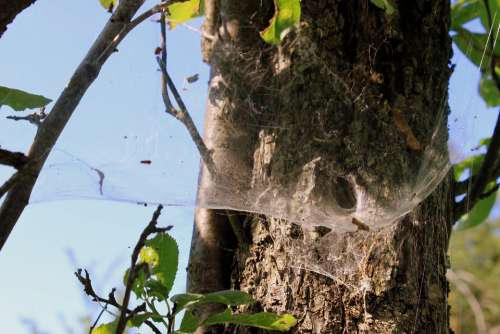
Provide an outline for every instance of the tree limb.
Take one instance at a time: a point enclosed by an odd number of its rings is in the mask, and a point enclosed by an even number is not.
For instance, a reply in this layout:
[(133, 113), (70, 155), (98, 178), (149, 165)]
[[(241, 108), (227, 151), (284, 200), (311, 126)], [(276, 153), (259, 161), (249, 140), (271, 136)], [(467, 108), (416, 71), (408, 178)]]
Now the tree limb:
[(17, 152), (12, 152), (7, 150), (1, 149), (0, 150), (0, 165), (5, 165), (13, 167), (18, 170), (24, 166), (27, 163), (28, 159), (23, 153)]
[(0, 0), (0, 9), (1, 7), (0, 16), (0, 38), (7, 29), (7, 25), (11, 23), (15, 18), (21, 12), (35, 2), (35, 0), (18, 0), (14, 1), (10, 0)]

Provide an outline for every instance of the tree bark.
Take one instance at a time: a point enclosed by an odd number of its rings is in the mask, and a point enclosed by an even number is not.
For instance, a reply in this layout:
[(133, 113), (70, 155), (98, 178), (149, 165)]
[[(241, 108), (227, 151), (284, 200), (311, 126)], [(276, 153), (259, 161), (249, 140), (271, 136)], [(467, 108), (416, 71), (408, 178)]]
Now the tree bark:
[(35, 0), (18, 0), (14, 1), (8, 0), (0, 0), (0, 38), (7, 29), (7, 25), (11, 23), (19, 13), (35, 2)]
[[(383, 208), (396, 211), (400, 194), (398, 190), (422, 177), (421, 172), (434, 173), (433, 169), (425, 169), (422, 162), (428, 149), (446, 152), (447, 88), (450, 73), (449, 1), (418, 0), (413, 2), (393, 1), (397, 13), (388, 15), (368, 1), (302, 0), (302, 24), (288, 33), (279, 47), (266, 46), (258, 37), (273, 13), (274, 7), (272, 1), (224, 1), (207, 19), (217, 37), (213, 43), (204, 43), (205, 56), (212, 68), (206, 144), (214, 150), (214, 161), (223, 174), (247, 175), (239, 179), (238, 190), (247, 191), (257, 184), (276, 185), (288, 189), (301, 183), (306, 169), (314, 174), (311, 199), (316, 199), (327, 207), (333, 203), (349, 211), (360, 199), (352, 189), (361, 186), (371, 195), (377, 194)], [(301, 226), (267, 216), (253, 216), (243, 226), (251, 243), (237, 245), (231, 277), (231, 286), (251, 293), (257, 301), (250, 309), (293, 314), (299, 321), (292, 333), (449, 333), (446, 270), (448, 265), (446, 256), (452, 221), (453, 203), (450, 178), (446, 177), (433, 194), (411, 212), (384, 229), (354, 220), (349, 233), (320, 227), (306, 229)], [(203, 272), (204, 264), (196, 259), (205, 245), (203, 238), (195, 238), (190, 263), (196, 263), (196, 271), (190, 266), (189, 279), (199, 283), (191, 290), (200, 290), (199, 272)], [(209, 204), (215, 185), (204, 173), (200, 182), (200, 199)], [(217, 232), (209, 220), (197, 218), (194, 233), (199, 236), (200, 230)], [(261, 331), (229, 327), (223, 330), (228, 333), (257, 333)], [(224, 240), (233, 236), (226, 230), (215, 240)], [(216, 269), (228, 273), (230, 269), (227, 265)], [(211, 258), (209, 266), (219, 259)]]

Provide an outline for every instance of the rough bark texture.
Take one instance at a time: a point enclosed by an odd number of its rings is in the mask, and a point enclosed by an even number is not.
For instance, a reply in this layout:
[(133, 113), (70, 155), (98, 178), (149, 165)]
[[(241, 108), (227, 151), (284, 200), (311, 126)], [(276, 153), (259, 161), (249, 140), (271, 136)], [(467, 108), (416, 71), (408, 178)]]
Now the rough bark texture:
[[(421, 0), (411, 2), (393, 1), (398, 11), (390, 17), (368, 1), (302, 0), (303, 16), (301, 26), (288, 33), (280, 47), (272, 47), (259, 41), (258, 34), (273, 13), (272, 1), (224, 1), (208, 22), (218, 27), (217, 39), (211, 44), (205, 43), (205, 57), (210, 62), (214, 75), (210, 87), (208, 146), (215, 149), (215, 162), (224, 174), (247, 170), (253, 171), (241, 180), (241, 190), (258, 184), (279, 184), (284, 189), (298, 189), (304, 182), (306, 172), (313, 175), (309, 200), (324, 200), (326, 207), (334, 202), (344, 209), (353, 208), (358, 200), (352, 190), (354, 186), (361, 186), (380, 201), (381, 206), (393, 210), (401, 193), (394, 191), (420, 178), (424, 150), (432, 146), (434, 152), (446, 152), (447, 87), (450, 70), (451, 43), (448, 34), (450, 1)], [(387, 229), (339, 233), (323, 228), (303, 230), (300, 226), (263, 216), (254, 217), (245, 228), (252, 242), (237, 249), (231, 286), (250, 292), (258, 300), (250, 309), (293, 313), (299, 322), (293, 333), (448, 333), (446, 256), (453, 212), (449, 178), (430, 197), (410, 214)], [(200, 196), (210, 196), (210, 181), (201, 179)], [(228, 327), (224, 331), (234, 333), (256, 333), (260, 331)], [(198, 230), (206, 222), (197, 220)], [(298, 266), (322, 272), (318, 274)]]
[(17, 15), (29, 6), (35, 2), (35, 0), (18, 0), (14, 1), (10, 0), (0, 0), (0, 38), (7, 29), (7, 25), (11, 23)]

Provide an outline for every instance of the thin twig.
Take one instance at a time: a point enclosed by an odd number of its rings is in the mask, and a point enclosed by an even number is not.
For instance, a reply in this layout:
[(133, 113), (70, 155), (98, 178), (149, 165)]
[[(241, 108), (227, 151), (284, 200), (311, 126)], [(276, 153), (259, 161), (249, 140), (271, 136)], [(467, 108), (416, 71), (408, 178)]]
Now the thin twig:
[[(499, 113), (493, 134), (482, 164), (480, 169), (475, 178), (475, 182), (472, 184), (470, 192), (462, 201), (456, 204), (455, 209), (455, 219), (459, 218), (464, 214), (468, 212), (473, 208), (480, 198), (489, 182), (491, 182), (497, 162), (500, 155), (500, 113)], [(489, 38), (489, 45), (491, 53), (490, 70), (498, 92), (500, 92), (500, 79), (495, 70), (496, 65), (495, 46), (495, 38)], [(493, 29), (494, 22), (492, 22), (492, 16), (488, 0), (484, 0), (484, 3), (489, 21), (490, 29)]]
[[(114, 52), (115, 52), (117, 47), (127, 34), (140, 24), (155, 14), (162, 12), (165, 6), (178, 1), (166, 1), (166, 2), (156, 5), (138, 16), (133, 20), (122, 28), (122, 29), (116, 36), (112, 41), (100, 55), (96, 58), (96, 63), (100, 63), (104, 59), (108, 57)], [(181, 1), (187, 1), (183, 0)]]
[[(162, 11), (160, 20), (161, 34), (161, 42), (160, 46), (161, 50), (161, 58), (164, 65), (167, 66), (167, 43), (165, 17), (165, 13)], [(161, 87), (162, 97), (166, 108), (168, 112), (175, 110), (171, 102), (168, 92), (167, 82), (166, 78), (163, 74), (161, 77)]]
[[(88, 271), (84, 269), (85, 276), (82, 275), (82, 269), (78, 269), (78, 270), (75, 274), (79, 281), (84, 287), (84, 291), (88, 296), (92, 297), (93, 301), (113, 306), (121, 310), (122, 306), (116, 300), (114, 296), (114, 289), (109, 293), (108, 299), (98, 296), (94, 290), (92, 284)], [(151, 321), (147, 320), (143, 322), (153, 331), (153, 332), (157, 334), (161, 334), (161, 332)], [(128, 309), (126, 311), (130, 314), (135, 311)]]
[(117, 326), (116, 334), (121, 334), (125, 329), (126, 324), (127, 320), (128, 306), (134, 281), (135, 281), (137, 273), (136, 267), (139, 254), (141, 250), (144, 246), (147, 239), (151, 234), (165, 231), (171, 229), (171, 227), (163, 228), (156, 228), (157, 221), (161, 213), (163, 206), (160, 204), (154, 213), (152, 218), (150, 222), (146, 227), (141, 234), (139, 239), (133, 251), (131, 258), (131, 263), (127, 279), (125, 291), (121, 309), (120, 315)]
[(161, 70), (167, 82), (167, 84), (175, 99), (180, 110), (173, 107), (170, 110), (166, 104), (167, 112), (183, 123), (188, 131), (198, 150), (205, 165), (213, 178), (217, 178), (217, 173), (215, 164), (212, 158), (212, 153), (207, 147), (197, 129), (181, 97), (160, 57), (156, 57)]
[(28, 122), (37, 126), (40, 126), (43, 121), (47, 116), (45, 112), (45, 108), (40, 108), (40, 111), (38, 112), (33, 113), (26, 116), (15, 116), (17, 115), (11, 116), (7, 116), (6, 118), (11, 120), (18, 121), (28, 121)]
[(94, 330), (103, 314), (107, 309), (108, 303), (105, 303), (105, 305), (101, 310), (93, 324), (90, 326), (89, 330), (89, 334), (92, 334), (93, 329)]

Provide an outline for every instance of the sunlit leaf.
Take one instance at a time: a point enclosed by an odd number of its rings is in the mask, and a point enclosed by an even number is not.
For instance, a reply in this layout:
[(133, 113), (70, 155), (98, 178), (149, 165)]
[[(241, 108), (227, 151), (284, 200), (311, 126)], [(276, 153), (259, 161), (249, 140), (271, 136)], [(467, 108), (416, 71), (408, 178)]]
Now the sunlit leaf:
[[(471, 228), (479, 225), (486, 221), (490, 213), (496, 202), (497, 192), (495, 192), (486, 198), (479, 200), (472, 210), (467, 214), (463, 216), (457, 224), (457, 229), (462, 230)], [(490, 188), (495, 185), (493, 184), (487, 189), (492, 189)]]
[(385, 10), (387, 15), (392, 15), (395, 11), (395, 9), (393, 5), (391, 4), (390, 0), (370, 0), (374, 5), (384, 10)]
[(172, 4), (167, 7), (168, 10), (167, 17), (169, 21), (169, 25), (170, 29), (174, 29), (177, 25), (185, 22), (191, 19), (195, 18), (204, 14), (203, 1), (201, 0), (190, 0), (188, 1), (180, 2)]
[(91, 334), (116, 334), (117, 322), (118, 321), (113, 321), (113, 322), (105, 324), (100, 325), (92, 330)]
[(474, 19), (479, 17), (483, 11), (483, 5), (482, 0), (467, 0), (463, 1), (456, 1), (451, 7), (451, 19), (452, 23), (451, 25), (451, 29), (456, 29), (468, 22)]
[(232, 314), (230, 310), (226, 309), (224, 312), (213, 315), (207, 318), (202, 324), (208, 326), (219, 324), (224, 324), (228, 323), (233, 324), (254, 327), (261, 328), (266, 330), (287, 331), (297, 324), (297, 320), (292, 315), (286, 314), (279, 316), (275, 314), (264, 312), (253, 314)]
[(100, 4), (107, 10), (111, 13), (116, 6), (118, 2), (118, 0), (99, 0)]
[(488, 107), (495, 107), (500, 105), (500, 93), (490, 73), (486, 73), (482, 75), (480, 82), (479, 91), (481, 96), (485, 102)]
[[(171, 291), (175, 278), (178, 267), (178, 257), (179, 253), (177, 243), (171, 236), (166, 233), (161, 233), (150, 240), (146, 241), (145, 245), (139, 254), (140, 262), (148, 264), (150, 266), (152, 274), (164, 289), (162, 294), (164, 294), (163, 298)], [(151, 277), (145, 284), (145, 286), (158, 290), (158, 286), (156, 286)]]
[(31, 94), (21, 90), (0, 86), (0, 107), (6, 105), (10, 107), (16, 111), (21, 111), (26, 109), (30, 109), (43, 107), (52, 101), (44, 96)]
[(286, 33), (289, 29), (300, 22), (301, 12), (301, 7), (300, 0), (274, 0), (275, 8), (275, 12), (270, 21), (270, 25), (266, 29), (261, 32), (261, 38), (268, 43), (278, 45)]

